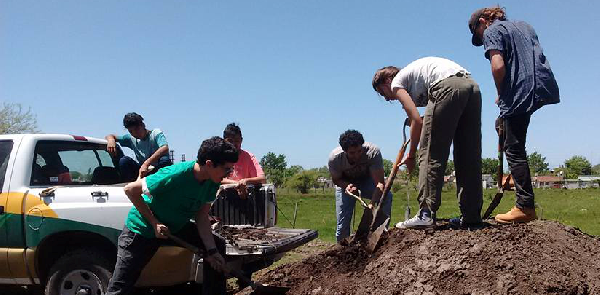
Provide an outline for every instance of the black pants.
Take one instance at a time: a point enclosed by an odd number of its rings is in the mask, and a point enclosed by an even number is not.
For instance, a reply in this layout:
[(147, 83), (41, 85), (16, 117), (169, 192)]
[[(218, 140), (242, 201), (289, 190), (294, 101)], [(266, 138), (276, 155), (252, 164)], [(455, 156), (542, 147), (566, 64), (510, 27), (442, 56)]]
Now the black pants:
[[(130, 294), (143, 269), (150, 260), (161, 245), (173, 245), (173, 241), (154, 238), (146, 238), (130, 230), (125, 226), (118, 240), (118, 247), (117, 260), (112, 278), (110, 279), (106, 295), (111, 295)], [(226, 279), (224, 275), (215, 270), (207, 263), (203, 263), (203, 278), (202, 293), (206, 295), (218, 295), (226, 293)], [(181, 230), (174, 234), (189, 243), (200, 246), (200, 250), (205, 248), (200, 238), (195, 224), (190, 222)], [(219, 238), (215, 237), (216, 246), (221, 255), (225, 256), (225, 242)]]
[(515, 184), (516, 196), (516, 206), (521, 209), (526, 208), (533, 208), (535, 207), (533, 190), (529, 166), (525, 147), (527, 131), (530, 121), (531, 115), (525, 114), (508, 118), (504, 118), (504, 125), (505, 135), (504, 150), (511, 174)]

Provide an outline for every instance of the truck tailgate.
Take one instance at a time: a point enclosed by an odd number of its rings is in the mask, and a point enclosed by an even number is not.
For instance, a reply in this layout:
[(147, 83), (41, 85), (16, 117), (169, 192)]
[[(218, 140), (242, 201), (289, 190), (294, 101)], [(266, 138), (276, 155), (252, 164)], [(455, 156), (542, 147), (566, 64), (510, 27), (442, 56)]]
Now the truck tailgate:
[(238, 226), (225, 226), (215, 231), (226, 240), (227, 244), (226, 251), (227, 255), (269, 255), (281, 253), (291, 250), (305, 244), (314, 239), (318, 236), (318, 231), (307, 229), (292, 229), (275, 227), (263, 228), (244, 225)]

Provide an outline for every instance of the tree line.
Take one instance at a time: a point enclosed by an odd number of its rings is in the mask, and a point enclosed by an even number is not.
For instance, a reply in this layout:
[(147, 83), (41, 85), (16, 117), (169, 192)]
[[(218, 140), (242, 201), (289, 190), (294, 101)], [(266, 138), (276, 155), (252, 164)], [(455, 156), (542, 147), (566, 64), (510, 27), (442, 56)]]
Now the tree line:
[[(302, 193), (306, 193), (310, 188), (319, 187), (323, 184), (317, 183), (319, 178), (326, 179), (330, 179), (328, 168), (325, 166), (319, 168), (305, 169), (301, 166), (295, 165), (288, 167), (285, 155), (281, 154), (277, 155), (273, 152), (269, 152), (259, 160), (269, 181), (278, 187), (284, 186), (297, 190)], [(554, 170), (555, 174), (563, 170), (563, 176), (569, 179), (576, 178), (581, 175), (600, 175), (600, 164), (593, 166), (584, 156), (576, 155), (565, 161), (565, 164)], [(550, 174), (549, 164), (544, 156), (537, 152), (533, 152), (528, 155), (528, 159), (530, 167), (531, 175), (546, 175)], [(494, 158), (482, 158), (482, 174), (489, 174), (494, 175), (497, 173), (498, 159)], [(393, 165), (392, 161), (385, 159), (383, 160), (385, 176), (389, 175)], [(445, 171), (445, 175), (451, 175), (454, 170), (454, 162), (449, 160)], [(397, 179), (406, 179), (407, 176), (405, 171), (400, 171)], [(418, 174), (418, 166), (409, 177), (415, 178)]]
[[(287, 167), (285, 155), (278, 155), (270, 152), (261, 158), (261, 163), (269, 180), (277, 186), (285, 185), (302, 191), (318, 186), (318, 179), (321, 177), (328, 179), (329, 173), (326, 166), (306, 170), (302, 166), (294, 165)], [(31, 110), (31, 108), (24, 108), (20, 103), (3, 103), (0, 109), (0, 134), (38, 133), (37, 117)], [(579, 155), (575, 155), (565, 161), (559, 168), (555, 169), (555, 174), (561, 171), (563, 176), (569, 179), (574, 179), (581, 175), (600, 175), (600, 163), (592, 166), (591, 162), (584, 157)], [(528, 155), (528, 159), (532, 176), (535, 175), (546, 175), (550, 173), (549, 169), (549, 165), (544, 156), (537, 152), (533, 152)], [(482, 158), (482, 173), (495, 175), (497, 171), (498, 159), (494, 158)], [(393, 165), (392, 161), (384, 159), (384, 165), (385, 175), (389, 174)], [(454, 170), (454, 163), (451, 159), (447, 164), (445, 175), (451, 175)], [(418, 166), (417, 168), (411, 177), (418, 175)]]

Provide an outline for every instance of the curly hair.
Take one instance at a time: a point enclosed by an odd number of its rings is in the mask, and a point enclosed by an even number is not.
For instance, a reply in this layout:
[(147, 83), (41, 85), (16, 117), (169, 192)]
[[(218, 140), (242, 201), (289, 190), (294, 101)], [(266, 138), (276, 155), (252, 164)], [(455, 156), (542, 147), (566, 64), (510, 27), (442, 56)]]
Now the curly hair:
[(134, 112), (130, 112), (125, 115), (123, 119), (123, 126), (126, 128), (137, 126), (144, 124), (143, 121), (144, 120), (142, 116)]
[(342, 148), (342, 150), (347, 151), (349, 147), (359, 146), (363, 146), (361, 145), (365, 143), (364, 139), (362, 135), (359, 131), (355, 130), (348, 130), (346, 131), (340, 135), (339, 139), (339, 143)]
[(231, 124), (228, 124), (223, 132), (223, 138), (230, 138), (230, 139), (238, 135), (241, 137), (242, 137), (242, 133), (240, 127), (234, 123), (229, 123)]
[(217, 136), (215, 136), (210, 138), (203, 141), (198, 151), (197, 161), (200, 166), (204, 166), (207, 160), (211, 160), (215, 167), (227, 163), (236, 163), (238, 160), (238, 156), (239, 154), (236, 148), (232, 144)]
[(397, 74), (400, 70), (399, 68), (392, 66), (387, 66), (377, 70), (373, 78), (372, 83), (373, 89), (378, 93), (379, 93), (377, 88), (383, 83), (384, 83), (386, 79), (391, 78), (393, 79)]
[(498, 6), (494, 6), (496, 7), (492, 7), (484, 8), (481, 12), (480, 17), (492, 22), (496, 20), (500, 20), (502, 21), (506, 20), (506, 15), (505, 8)]

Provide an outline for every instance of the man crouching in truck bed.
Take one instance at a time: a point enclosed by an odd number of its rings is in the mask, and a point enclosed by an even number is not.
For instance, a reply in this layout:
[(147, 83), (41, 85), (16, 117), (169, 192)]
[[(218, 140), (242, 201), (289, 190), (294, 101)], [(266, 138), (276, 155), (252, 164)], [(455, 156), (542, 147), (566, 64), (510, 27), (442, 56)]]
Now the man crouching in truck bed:
[[(216, 192), (222, 179), (231, 173), (233, 165), (238, 161), (238, 152), (234, 146), (219, 137), (213, 137), (202, 142), (198, 154), (197, 161), (184, 162), (163, 168), (156, 173), (128, 184), (123, 190), (134, 205), (128, 215), (123, 231), (119, 237), (117, 259), (115, 270), (108, 286), (107, 295), (129, 294), (143, 269), (160, 246), (166, 242), (168, 232), (204, 249), (204, 265), (203, 294), (226, 294), (225, 261), (223, 257), (226, 243), (217, 237), (213, 237), (208, 217), (211, 202), (215, 199)], [(189, 220), (195, 216), (195, 225)]]

